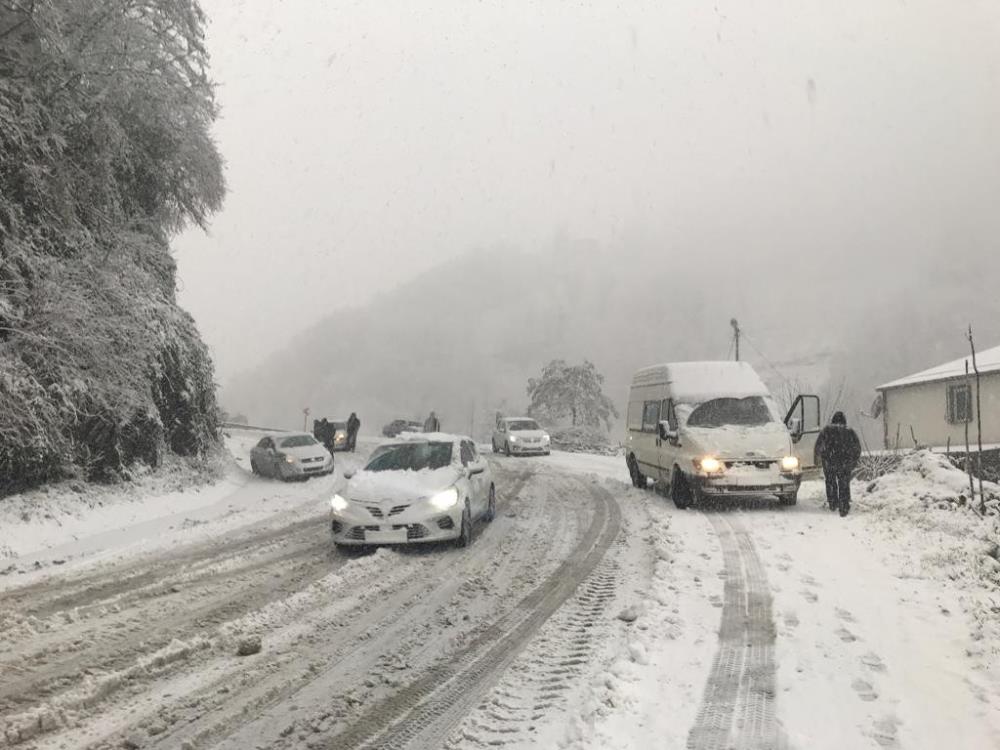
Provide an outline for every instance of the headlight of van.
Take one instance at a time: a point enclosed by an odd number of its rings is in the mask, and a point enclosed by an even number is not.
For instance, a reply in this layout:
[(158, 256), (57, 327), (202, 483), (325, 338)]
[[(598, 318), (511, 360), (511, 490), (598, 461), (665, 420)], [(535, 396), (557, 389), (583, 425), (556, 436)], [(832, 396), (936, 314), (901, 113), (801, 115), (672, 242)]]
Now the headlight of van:
[(458, 502), (459, 492), (454, 486), (431, 497), (429, 501), (432, 506), (439, 510), (448, 510), (454, 507)]
[(793, 472), (798, 470), (800, 466), (800, 463), (798, 458), (794, 456), (787, 456), (781, 459), (781, 467), (784, 472)]
[(706, 456), (696, 461), (697, 467), (706, 474), (710, 474), (721, 473), (724, 467), (723, 463), (717, 458), (710, 456)]

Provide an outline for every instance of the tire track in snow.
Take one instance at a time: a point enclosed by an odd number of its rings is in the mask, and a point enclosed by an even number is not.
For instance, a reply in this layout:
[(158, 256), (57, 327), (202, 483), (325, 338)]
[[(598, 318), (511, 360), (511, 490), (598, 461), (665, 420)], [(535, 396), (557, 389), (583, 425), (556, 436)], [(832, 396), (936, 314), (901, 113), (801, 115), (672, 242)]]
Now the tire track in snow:
[(547, 620), (573, 595), (577, 588), (596, 568), (619, 533), (621, 520), (620, 511), (610, 492), (591, 484), (587, 488), (596, 507), (592, 522), (577, 548), (546, 581), (518, 603), (510, 614), (502, 618), (454, 656), (429, 669), (422, 677), (395, 694), (373, 706), (347, 730), (332, 738), (327, 747), (343, 750), (356, 747), (389, 750), (400, 748), (439, 748), (443, 737), (479, 702), (486, 690), (493, 686)]
[(721, 543), (725, 569), (724, 601), (719, 632), (719, 647), (713, 662), (700, 710), (687, 742), (688, 750), (769, 750), (786, 746), (776, 723), (774, 708), (776, 667), (774, 657), (775, 628), (772, 614), (771, 597), (764, 566), (757, 553), (750, 533), (735, 516), (721, 512), (713, 512), (706, 515)]

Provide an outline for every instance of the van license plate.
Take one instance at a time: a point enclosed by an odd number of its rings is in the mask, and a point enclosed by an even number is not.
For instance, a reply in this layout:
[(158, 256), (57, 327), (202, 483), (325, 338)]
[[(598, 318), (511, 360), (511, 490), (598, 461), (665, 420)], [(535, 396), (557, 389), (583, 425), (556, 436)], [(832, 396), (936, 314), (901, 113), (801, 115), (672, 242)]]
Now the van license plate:
[(378, 530), (380, 531), (368, 530), (365, 533), (365, 542), (386, 544), (397, 543), (402, 543), (407, 541), (407, 530), (405, 528), (393, 530)]

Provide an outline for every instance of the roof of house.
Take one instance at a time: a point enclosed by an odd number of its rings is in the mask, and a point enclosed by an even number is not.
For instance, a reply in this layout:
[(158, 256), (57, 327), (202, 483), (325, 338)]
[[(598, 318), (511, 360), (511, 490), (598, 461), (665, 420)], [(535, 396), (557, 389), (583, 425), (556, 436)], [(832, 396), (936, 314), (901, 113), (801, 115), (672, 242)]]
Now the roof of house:
[[(877, 387), (877, 391), (944, 380), (965, 376), (965, 362), (969, 362), (969, 372), (973, 373), (971, 353), (960, 358), (913, 374), (896, 380)], [(978, 370), (982, 373), (1000, 372), (1000, 346), (977, 352), (976, 359)]]

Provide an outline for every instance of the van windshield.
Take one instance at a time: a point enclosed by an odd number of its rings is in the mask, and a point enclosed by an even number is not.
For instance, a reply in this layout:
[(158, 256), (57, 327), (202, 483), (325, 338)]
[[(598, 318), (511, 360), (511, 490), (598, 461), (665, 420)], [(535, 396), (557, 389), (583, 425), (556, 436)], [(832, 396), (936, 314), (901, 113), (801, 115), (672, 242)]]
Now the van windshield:
[(711, 428), (727, 426), (762, 426), (776, 421), (763, 397), (759, 396), (740, 398), (719, 398), (702, 403), (693, 410), (687, 421), (687, 426)]

